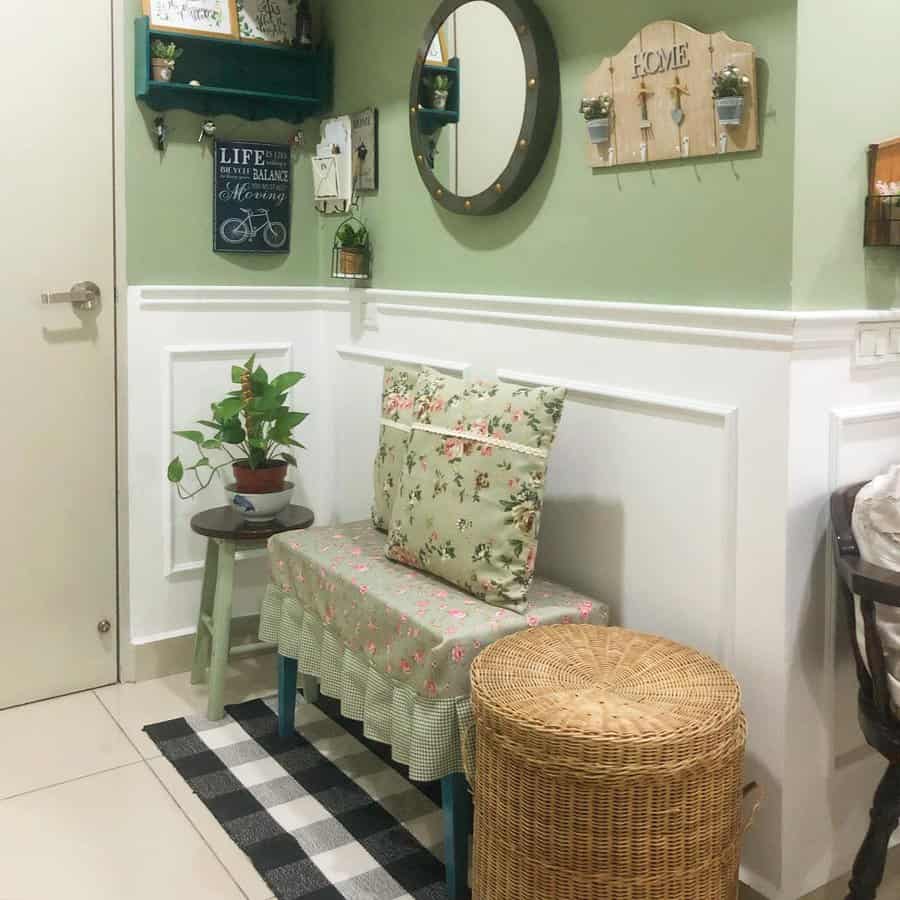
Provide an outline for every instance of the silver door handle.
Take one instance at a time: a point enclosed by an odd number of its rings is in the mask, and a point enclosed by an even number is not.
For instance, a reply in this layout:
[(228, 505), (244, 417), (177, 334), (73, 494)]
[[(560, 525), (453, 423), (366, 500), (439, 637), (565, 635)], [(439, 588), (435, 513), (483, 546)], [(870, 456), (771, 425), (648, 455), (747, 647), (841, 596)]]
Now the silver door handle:
[(93, 282), (87, 281), (75, 284), (69, 292), (44, 292), (41, 296), (43, 305), (63, 303), (71, 303), (75, 309), (92, 310), (99, 301), (101, 294), (100, 288)]

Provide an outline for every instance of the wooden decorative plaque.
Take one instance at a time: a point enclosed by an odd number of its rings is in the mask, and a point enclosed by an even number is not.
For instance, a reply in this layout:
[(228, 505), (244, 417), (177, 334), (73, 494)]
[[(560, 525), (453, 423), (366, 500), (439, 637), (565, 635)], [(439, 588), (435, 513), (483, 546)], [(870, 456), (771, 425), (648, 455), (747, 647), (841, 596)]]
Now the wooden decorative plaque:
[[(585, 98), (611, 95), (613, 104), (608, 141), (593, 143), (587, 135), (589, 164), (595, 168), (750, 151), (759, 148), (757, 78), (755, 49), (751, 44), (733, 40), (724, 33), (706, 34), (675, 21), (661, 21), (645, 26), (616, 57), (605, 59), (585, 81)], [(712, 93), (713, 73), (733, 64), (751, 80), (744, 88), (744, 113), (740, 125), (722, 125)]]

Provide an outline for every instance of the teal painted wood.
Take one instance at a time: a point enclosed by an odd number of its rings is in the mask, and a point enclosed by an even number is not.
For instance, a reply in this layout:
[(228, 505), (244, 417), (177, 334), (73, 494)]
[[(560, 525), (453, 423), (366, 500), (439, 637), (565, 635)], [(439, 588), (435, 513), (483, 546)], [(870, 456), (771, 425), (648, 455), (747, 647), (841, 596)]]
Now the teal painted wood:
[[(421, 107), (418, 111), (419, 130), (426, 135), (431, 135), (447, 125), (454, 124), (460, 122), (461, 103), (461, 64), (458, 58), (451, 59), (448, 66), (426, 66), (423, 70), (423, 76), (422, 95), (420, 99)], [(447, 108), (443, 110), (432, 109), (427, 105), (430, 101), (426, 95), (427, 89), (424, 83), (426, 77), (436, 74), (448, 74), (452, 78), (452, 82), (448, 97)]]
[[(153, 31), (146, 16), (135, 20), (135, 96), (155, 110), (186, 109), (205, 116), (230, 114), (249, 120), (275, 118), (294, 123), (323, 114), (330, 107), (333, 90), (333, 53), (329, 47), (312, 50), (301, 50), (252, 42), (176, 33)], [(175, 43), (184, 51), (176, 65), (171, 82), (156, 82), (151, 79), (150, 44), (156, 38)], [(200, 86), (190, 86), (191, 81), (198, 81)]]
[(302, 675), (302, 688), (304, 699), (308, 704), (316, 704), (319, 699), (319, 681), (314, 676), (306, 675)]
[(298, 673), (298, 661), (279, 654), (278, 661), (278, 714), (279, 736), (283, 738), (291, 737), (295, 730), (295, 714)]
[(456, 773), (442, 779), (442, 799), (445, 839), (445, 862), (447, 886), (449, 900), (464, 900), (470, 896), (468, 886), (469, 854), (469, 845), (473, 822), (473, 805), (465, 775)]
[(204, 616), (211, 618), (214, 610), (218, 562), (218, 543), (211, 539), (207, 543), (207, 548), (201, 597), (201, 602), (194, 645), (194, 649), (191, 679), (191, 684), (205, 683), (207, 676), (207, 670), (211, 661), (211, 647), (212, 635), (204, 623)]
[(236, 543), (227, 541), (215, 542), (219, 544), (213, 618), (212, 649), (209, 673), (208, 720), (217, 721), (224, 717), (224, 692), (230, 649), (234, 572)]

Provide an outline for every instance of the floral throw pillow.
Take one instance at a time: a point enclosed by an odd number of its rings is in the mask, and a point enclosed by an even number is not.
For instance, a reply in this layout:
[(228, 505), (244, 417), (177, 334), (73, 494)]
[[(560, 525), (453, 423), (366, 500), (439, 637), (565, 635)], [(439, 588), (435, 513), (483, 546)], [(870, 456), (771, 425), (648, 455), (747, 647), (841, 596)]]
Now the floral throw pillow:
[(548, 456), (563, 409), (565, 390), (554, 388), (528, 388), (489, 382), (464, 382), (426, 368), (419, 377), (414, 404), (412, 428), (405, 454), (401, 484), (391, 511), (387, 557), (431, 573), (488, 602), (521, 612), (533, 577)]
[(382, 416), (379, 446), (374, 465), (374, 496), (372, 512), (373, 525), (380, 530), (387, 533), (391, 509), (400, 479), (401, 466), (406, 454), (406, 446), (413, 417), (413, 405), (415, 388), (420, 369), (396, 366), (385, 368), (382, 399)]

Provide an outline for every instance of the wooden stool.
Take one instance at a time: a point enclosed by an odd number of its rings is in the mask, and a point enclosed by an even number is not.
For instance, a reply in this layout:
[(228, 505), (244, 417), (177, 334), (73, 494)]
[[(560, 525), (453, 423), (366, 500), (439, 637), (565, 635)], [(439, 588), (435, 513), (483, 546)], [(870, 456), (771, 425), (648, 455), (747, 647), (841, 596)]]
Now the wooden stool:
[[(854, 863), (847, 900), (874, 900), (883, 878), (890, 838), (900, 822), (900, 721), (892, 708), (882, 640), (876, 622), (876, 605), (900, 608), (900, 573), (863, 562), (852, 529), (852, 517), (856, 496), (865, 484), (857, 484), (834, 493), (831, 500), (831, 512), (835, 559), (848, 629), (854, 652), (859, 684), (858, 715), (860, 726), (868, 744), (887, 760), (888, 767), (876, 791), (870, 815), (870, 826)], [(859, 597), (864, 629), (864, 647), (860, 647), (857, 637), (855, 597)]]
[(259, 642), (231, 648), (231, 632), (234, 564), (237, 549), (264, 548), (269, 538), (280, 533), (308, 528), (314, 523), (314, 513), (304, 507), (290, 506), (273, 521), (255, 524), (247, 522), (230, 507), (221, 507), (198, 514), (191, 521), (192, 530), (208, 539), (200, 609), (195, 640), (191, 682), (195, 684), (206, 681), (209, 669), (209, 692), (207, 718), (213, 722), (224, 717), (224, 686), (228, 661), (231, 656), (244, 655), (273, 648), (273, 644)]

